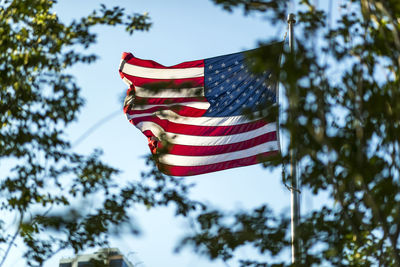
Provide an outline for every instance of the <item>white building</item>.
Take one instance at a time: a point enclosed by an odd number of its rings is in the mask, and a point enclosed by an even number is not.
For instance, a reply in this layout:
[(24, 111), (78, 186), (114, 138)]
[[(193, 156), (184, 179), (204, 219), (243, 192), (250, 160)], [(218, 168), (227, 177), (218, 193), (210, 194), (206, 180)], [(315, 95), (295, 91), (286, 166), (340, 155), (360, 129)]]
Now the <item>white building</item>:
[(117, 248), (108, 248), (104, 249), (101, 249), (93, 254), (79, 255), (73, 258), (69, 258), (61, 259), (59, 263), (59, 267), (95, 267), (99, 266), (110, 267), (134, 267), (134, 265), (125, 258)]

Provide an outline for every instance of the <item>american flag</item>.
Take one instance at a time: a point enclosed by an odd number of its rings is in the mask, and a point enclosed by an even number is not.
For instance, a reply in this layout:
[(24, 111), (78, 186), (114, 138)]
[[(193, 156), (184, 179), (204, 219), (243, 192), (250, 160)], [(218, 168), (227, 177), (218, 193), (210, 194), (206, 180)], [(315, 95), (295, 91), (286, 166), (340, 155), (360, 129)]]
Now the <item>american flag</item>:
[(276, 81), (272, 72), (267, 70), (257, 75), (251, 72), (243, 52), (206, 59), (191, 61), (168, 67), (151, 60), (145, 60), (134, 57), (131, 53), (123, 53), (119, 71), (123, 80), (130, 86), (124, 104), (124, 111), (129, 121), (137, 127), (148, 139), (150, 149), (157, 159), (157, 165), (164, 173), (175, 176), (186, 176), (202, 174), (232, 168), (256, 164), (278, 151), (277, 128), (275, 121), (269, 121), (259, 116), (253, 120), (243, 114), (243, 109), (247, 108), (252, 109), (266, 103), (273, 105), (276, 101)]

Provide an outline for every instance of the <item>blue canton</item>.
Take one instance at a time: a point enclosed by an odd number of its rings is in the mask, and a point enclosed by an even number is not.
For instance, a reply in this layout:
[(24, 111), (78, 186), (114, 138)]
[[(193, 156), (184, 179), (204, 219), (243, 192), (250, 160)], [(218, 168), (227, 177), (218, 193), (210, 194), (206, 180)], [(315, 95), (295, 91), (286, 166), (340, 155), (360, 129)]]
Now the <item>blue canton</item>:
[(271, 71), (264, 71), (263, 74), (256, 75), (252, 73), (246, 63), (243, 53), (236, 53), (228, 55), (205, 59), (204, 75), (205, 91), (205, 95), (211, 106), (203, 116), (218, 117), (241, 115), (244, 108), (254, 109), (259, 105), (269, 102), (276, 103), (276, 83), (273, 81)]

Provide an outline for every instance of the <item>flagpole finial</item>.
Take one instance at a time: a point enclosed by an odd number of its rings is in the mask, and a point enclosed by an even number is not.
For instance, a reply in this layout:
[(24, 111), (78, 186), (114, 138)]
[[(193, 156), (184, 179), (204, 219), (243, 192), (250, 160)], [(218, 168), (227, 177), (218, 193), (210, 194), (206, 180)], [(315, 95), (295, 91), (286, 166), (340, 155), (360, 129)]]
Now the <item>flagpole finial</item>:
[(290, 13), (288, 16), (287, 21), (289, 24), (292, 23), (294, 24), (295, 22), (296, 24), (295, 15), (296, 14)]

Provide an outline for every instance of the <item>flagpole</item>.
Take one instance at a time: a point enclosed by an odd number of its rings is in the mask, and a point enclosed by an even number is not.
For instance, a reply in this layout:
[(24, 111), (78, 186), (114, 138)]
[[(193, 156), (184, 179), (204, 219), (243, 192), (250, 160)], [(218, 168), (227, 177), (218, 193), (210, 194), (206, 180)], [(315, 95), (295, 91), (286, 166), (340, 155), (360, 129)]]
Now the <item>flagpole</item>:
[[(297, 170), (297, 166), (296, 151), (292, 148), (290, 151), (290, 165), (291, 187), (290, 189), (291, 193), (291, 240), (292, 258), (292, 262), (295, 266), (299, 265), (300, 261), (299, 256), (299, 249), (300, 249), (298, 237), (298, 228), (300, 217), (300, 207), (298, 181)], [(290, 13), (287, 20), (289, 29), (289, 45), (292, 56), (294, 56), (294, 38), (293, 27), (296, 22), (294, 13)], [(292, 111), (290, 111), (290, 117), (292, 120), (296, 118), (295, 117)], [(289, 98), (289, 107), (293, 107), (291, 101)], [(294, 136), (291, 133), (290, 138), (292, 143)]]

